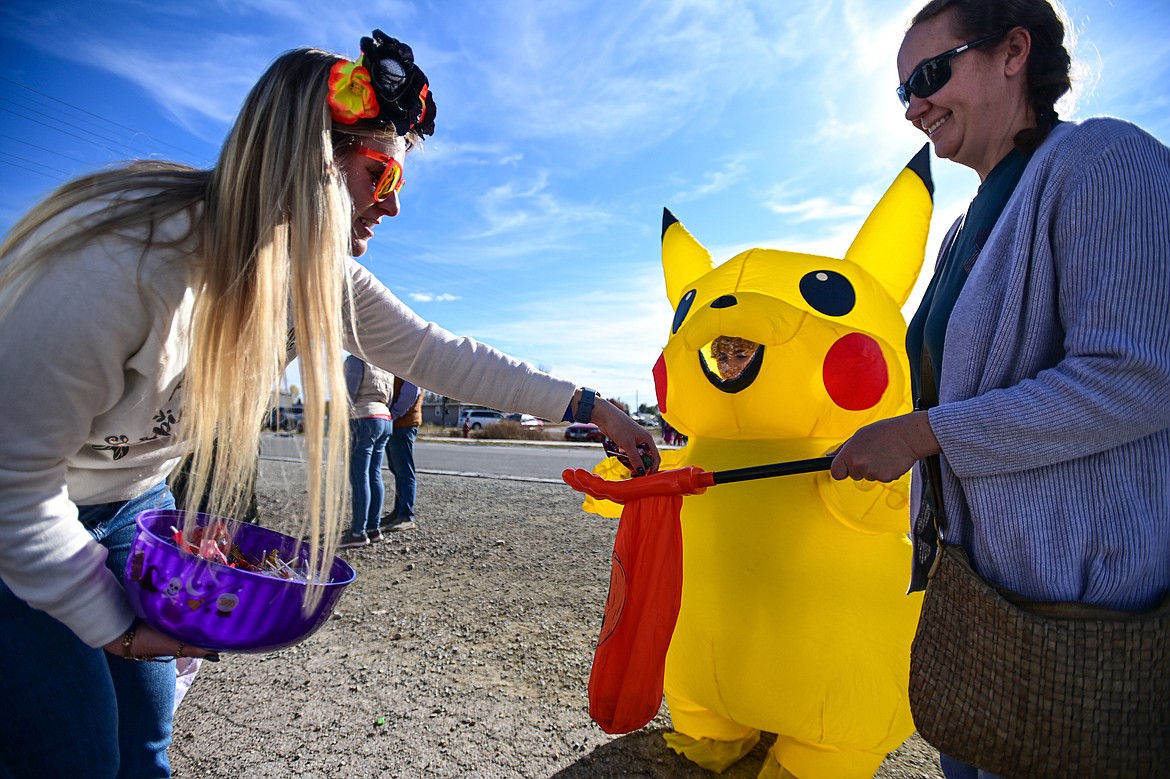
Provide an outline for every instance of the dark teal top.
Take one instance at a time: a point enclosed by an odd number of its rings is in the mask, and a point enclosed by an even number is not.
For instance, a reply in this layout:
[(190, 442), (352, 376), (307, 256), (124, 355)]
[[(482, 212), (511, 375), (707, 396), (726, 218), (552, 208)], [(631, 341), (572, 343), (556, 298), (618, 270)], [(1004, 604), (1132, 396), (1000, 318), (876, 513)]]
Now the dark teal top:
[(908, 326), (906, 344), (911, 371), (913, 397), (916, 408), (921, 408), (921, 376), (924, 342), (932, 364), (936, 391), (941, 382), (942, 356), (947, 326), (956, 302), (977, 257), (1025, 170), (1031, 155), (1014, 148), (991, 172), (982, 184), (963, 218), (961, 226), (941, 260), (917, 310)]

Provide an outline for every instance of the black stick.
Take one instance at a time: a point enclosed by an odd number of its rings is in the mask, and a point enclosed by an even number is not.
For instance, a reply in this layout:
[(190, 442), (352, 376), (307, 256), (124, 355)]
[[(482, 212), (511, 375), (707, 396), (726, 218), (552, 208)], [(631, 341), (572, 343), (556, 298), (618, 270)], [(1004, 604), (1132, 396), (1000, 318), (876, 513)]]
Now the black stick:
[(713, 472), (713, 483), (717, 485), (734, 482), (779, 476), (792, 475), (814, 472), (829, 469), (835, 457), (830, 455), (810, 459)]

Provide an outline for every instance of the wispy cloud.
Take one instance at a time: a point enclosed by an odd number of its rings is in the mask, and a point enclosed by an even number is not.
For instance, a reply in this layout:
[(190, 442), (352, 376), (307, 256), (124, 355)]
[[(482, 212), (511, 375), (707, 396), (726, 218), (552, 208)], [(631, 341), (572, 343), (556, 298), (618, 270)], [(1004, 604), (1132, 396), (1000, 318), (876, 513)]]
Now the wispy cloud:
[(471, 166), (481, 167), (501, 165), (515, 168), (526, 156), (504, 141), (494, 142), (470, 142), (440, 138), (425, 142), (421, 155), (417, 154), (412, 157), (412, 161), (418, 164), (460, 168)]
[(698, 174), (698, 181), (688, 183), (689, 187), (672, 195), (671, 202), (684, 202), (696, 200), (723, 192), (744, 180), (748, 171), (749, 155), (742, 154), (729, 158), (711, 161), (714, 169), (696, 166), (693, 170)]
[[(560, 138), (601, 145), (612, 139), (637, 147), (669, 134), (688, 123), (723, 122), (721, 108), (758, 82), (778, 78), (783, 66), (804, 56), (796, 30), (822, 12), (814, 10), (796, 12), (733, 3), (635, 2), (623, 5), (621, 14), (598, 13), (596, 8), (517, 2), (485, 7), (473, 27), (477, 35), (476, 58), (460, 64), (466, 66), (459, 81), (476, 86), (459, 94), (457, 111), (504, 124), (509, 134), (532, 138)], [(696, 117), (695, 107), (702, 106), (705, 114)]]
[[(407, 21), (416, 26), (419, 12), (415, 4), (406, 0), (367, 0), (362, 4), (361, 13), (323, 13), (321, 6), (313, 2), (290, 2), (286, 0), (216, 0), (216, 4), (229, 14), (236, 15), (255, 14), (277, 20), (288, 29), (298, 31), (310, 40), (323, 41), (339, 40), (348, 42), (348, 46), (336, 49), (340, 53), (358, 55), (360, 37), (371, 34), (371, 25), (384, 28), (388, 35), (403, 34), (397, 30), (406, 26)], [(296, 42), (289, 45), (310, 45)], [(318, 41), (317, 46), (328, 45)]]
[(461, 300), (461, 296), (458, 296), (446, 293), (411, 292), (408, 297), (413, 301), (422, 303), (439, 302), (449, 302)]
[[(359, 37), (370, 34), (370, 28), (349, 14), (322, 14), (315, 4), (268, 0), (217, 0), (211, 3), (153, 3), (136, 0), (120, 0), (98, 8), (81, 6), (52, 16), (45, 14), (29, 19), (28, 35), (53, 46), (53, 52), (119, 76), (144, 90), (183, 127), (197, 136), (220, 140), (223, 126), (232, 122), (244, 96), (270, 62), (283, 51), (300, 46), (316, 46), (351, 56), (359, 55)], [(418, 15), (412, 3), (398, 0), (373, 0), (365, 6), (373, 18), (409, 20)], [(102, 20), (86, 18), (91, 14), (102, 14)], [(207, 5), (219, 6), (218, 12), (209, 12)], [(53, 33), (47, 36), (41, 31), (49, 25)], [(101, 36), (92, 34), (100, 25)]]
[(477, 199), (477, 209), (486, 224), (483, 229), (464, 238), (473, 241), (520, 233), (547, 236), (554, 244), (560, 237), (599, 229), (612, 220), (612, 216), (603, 210), (587, 204), (567, 202), (555, 194), (550, 186), (550, 173), (542, 169), (530, 180), (515, 179), (491, 188)]
[(807, 69), (811, 82), (806, 87), (819, 97), (820, 114), (815, 133), (808, 134), (803, 142), (838, 155), (840, 164), (850, 166), (853, 173), (873, 177), (875, 182), (909, 160), (916, 145), (925, 142), (925, 136), (916, 133), (904, 119), (903, 110), (895, 95), (896, 77), (895, 58), (909, 20), (921, 5), (920, 0), (908, 0), (899, 6), (889, 3), (876, 3), (865, 0), (845, 0), (840, 7), (840, 15), (832, 21), (839, 28), (824, 39), (832, 41), (835, 53), (826, 52), (826, 67)]
[(218, 37), (204, 42), (204, 55), (198, 58), (167, 56), (159, 52), (102, 42), (82, 43), (77, 53), (93, 64), (122, 77), (144, 90), (190, 131), (198, 135), (207, 118), (223, 126), (233, 121), (243, 97), (266, 65), (271, 52), (249, 36)]
[[(556, 373), (596, 387), (607, 396), (619, 396), (632, 404), (636, 395), (640, 403), (654, 403), (651, 369), (666, 341), (673, 312), (667, 302), (660, 267), (656, 266), (627, 275), (602, 289), (581, 289), (571, 300), (551, 299), (537, 300), (509, 312), (506, 318), (484, 319), (475, 326), (475, 336), (535, 363), (544, 365)], [(582, 315), (588, 319), (588, 327), (582, 327)]]
[(843, 203), (831, 200), (824, 197), (811, 197), (793, 202), (783, 202), (775, 200), (768, 200), (764, 204), (767, 209), (777, 214), (790, 217), (794, 223), (798, 223), (815, 220), (838, 220), (844, 218), (851, 218), (865, 213), (865, 207), (858, 202), (856, 196), (851, 202)]

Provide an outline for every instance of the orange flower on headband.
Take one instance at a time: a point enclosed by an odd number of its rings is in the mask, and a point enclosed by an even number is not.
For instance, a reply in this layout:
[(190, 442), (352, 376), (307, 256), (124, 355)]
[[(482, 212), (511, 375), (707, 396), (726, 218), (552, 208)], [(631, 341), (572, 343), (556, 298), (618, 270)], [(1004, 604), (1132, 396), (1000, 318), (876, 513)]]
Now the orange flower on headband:
[(334, 121), (345, 124), (355, 124), (358, 120), (378, 116), (379, 110), (369, 71), (360, 64), (362, 60), (355, 62), (340, 60), (332, 66), (328, 83), (329, 90), (328, 101)]

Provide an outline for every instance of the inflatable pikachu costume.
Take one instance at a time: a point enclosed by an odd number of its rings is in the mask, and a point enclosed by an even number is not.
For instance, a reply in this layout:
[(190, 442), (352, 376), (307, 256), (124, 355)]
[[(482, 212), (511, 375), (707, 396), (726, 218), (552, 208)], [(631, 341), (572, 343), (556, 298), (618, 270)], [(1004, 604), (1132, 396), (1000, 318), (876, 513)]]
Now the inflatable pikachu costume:
[[(718, 485), (682, 500), (682, 601), (666, 660), (664, 689), (675, 732), (666, 736), (671, 747), (705, 767), (719, 772), (751, 751), (762, 731), (778, 734), (760, 776), (817, 779), (872, 776), (886, 755), (914, 731), (907, 698), (909, 650), (919, 611), (921, 595), (905, 595), (910, 567), (908, 477), (891, 484), (834, 480), (823, 472)], [(811, 458), (830, 452), (864, 424), (911, 410), (901, 309), (921, 269), (932, 208), (928, 151), (924, 148), (898, 177), (871, 214), (843, 260), (756, 248), (714, 267), (710, 255), (668, 211), (664, 214), (662, 248), (667, 293), (675, 309), (669, 340), (654, 371), (661, 413), (690, 440), (663, 468), (694, 466), (714, 471)], [(589, 499), (585, 509), (616, 517), (617, 504)], [(610, 479), (628, 474), (610, 457), (597, 470)]]

